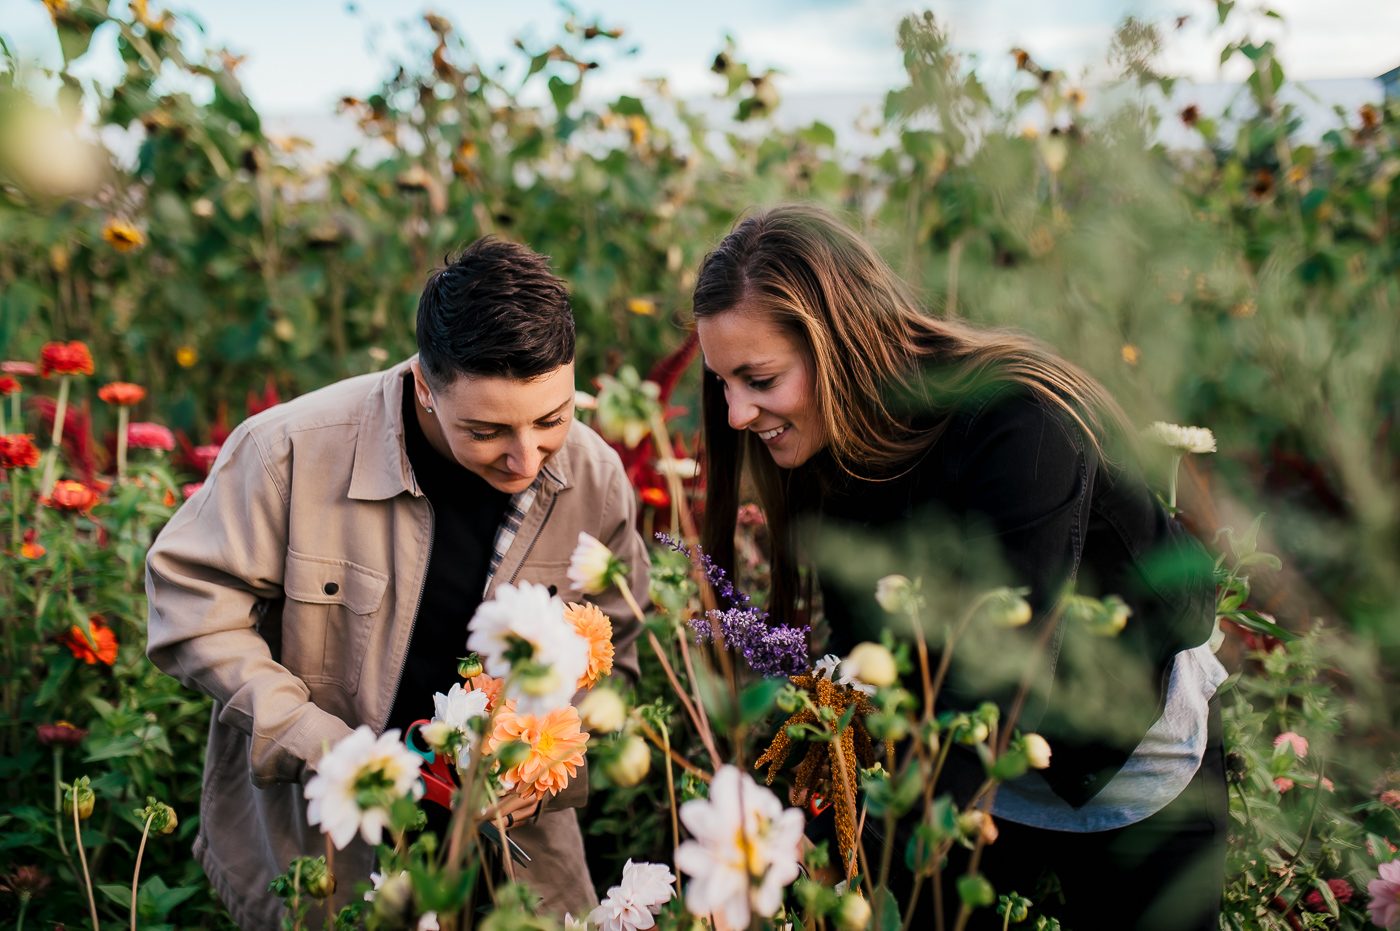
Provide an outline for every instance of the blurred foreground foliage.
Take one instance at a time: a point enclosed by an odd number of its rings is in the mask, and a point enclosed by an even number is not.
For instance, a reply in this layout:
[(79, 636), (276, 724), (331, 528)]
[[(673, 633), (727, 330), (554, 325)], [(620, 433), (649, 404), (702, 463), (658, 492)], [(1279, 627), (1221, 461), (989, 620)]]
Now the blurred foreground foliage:
[[(1318, 142), (1299, 142), (1300, 117), (1279, 95), (1288, 78), (1254, 16), (1217, 3), (1223, 60), (1242, 57), (1252, 74), (1232, 113), (1161, 112), (1173, 80), (1157, 64), (1169, 34), (1154, 24), (1128, 20), (1109, 49), (1113, 78), (1082, 88), (1019, 49), (1016, 97), (997, 105), (931, 15), (907, 17), (897, 34), (909, 82), (888, 95), (867, 155), (844, 153), (831, 126), (779, 127), (774, 76), (748, 68), (731, 44), (714, 61), (718, 88), (736, 117), (719, 128), (656, 81), (607, 102), (583, 92), (600, 47), (619, 41), (620, 30), (569, 18), (556, 45), (526, 47), (523, 83), (472, 57), (450, 22), (430, 14), (423, 61), (405, 63), (374, 95), (341, 101), (365, 134), (364, 147), (331, 164), (311, 164), (300, 141), (267, 134), (227, 52), (194, 53), (185, 22), (137, 3), (118, 15), (101, 0), (49, 3), (66, 64), (57, 74), (35, 75), (6, 43), (0, 81), (0, 358), (32, 359), (49, 339), (84, 340), (94, 351), (97, 381), (132, 380), (151, 389), (134, 418), (164, 420), (197, 443), (218, 442), (244, 411), (394, 362), (413, 351), (413, 317), (423, 276), (459, 245), (492, 232), (550, 254), (575, 293), (581, 383), (630, 363), (642, 369), (680, 343), (697, 262), (748, 207), (796, 198), (829, 204), (866, 232), (936, 311), (1030, 331), (1103, 380), (1137, 423), (1160, 419), (1212, 427), (1221, 455), (1185, 465), (1182, 511), (1205, 541), (1261, 512), (1284, 569), (1253, 581), (1250, 607), (1299, 632), (1322, 620), (1329, 630), (1290, 645), (1232, 636), (1225, 655), (1246, 674), (1226, 687), (1227, 731), (1239, 761), (1229, 918), (1236, 928), (1364, 921), (1358, 902), (1336, 906), (1317, 883), (1345, 875), (1357, 882), (1400, 836), (1392, 752), (1393, 691), (1382, 688), (1400, 638), (1400, 483), (1393, 423), (1400, 388), (1396, 213), (1400, 211), (1400, 109), (1378, 105), (1343, 114)], [(177, 804), (183, 838), (195, 831), (204, 703), (190, 700), (141, 658), (140, 552), (174, 501), (128, 490), (93, 522), (79, 517), (51, 553), (83, 554), (64, 581), (58, 559), (17, 569), (7, 584), (6, 618), (33, 626), (33, 637), (6, 652), (3, 855), (52, 845), (51, 773), (32, 726), (66, 717), (93, 731), (86, 762), (109, 768), (98, 779), (97, 856), (130, 861), (128, 808), (149, 793)], [(666, 860), (656, 781), (594, 800), (598, 825), (645, 825), (637, 847)], [(107, 616), (122, 647), (111, 672), (76, 662), (53, 638), (93, 612)], [(114, 87), (84, 83), (70, 67), (112, 32), (125, 69)], [(199, 870), (172, 844), (148, 851), (150, 874), (195, 890)], [(1271, 734), (1302, 732), (1336, 769), (1296, 771)], [(1154, 142), (1161, 120), (1183, 120), (1200, 139), (1191, 151), (1170, 152)], [(1270, 776), (1294, 781), (1332, 771), (1338, 792), (1287, 793)], [(35, 902), (78, 903), (68, 856), (44, 863), (69, 885)], [(100, 139), (137, 140), (134, 165), (114, 157)], [(59, 87), (55, 110), (35, 102), (39, 76)], [(41, 432), (35, 406), (9, 428)], [(115, 415), (85, 410), (100, 437)], [(178, 914), (213, 905), (203, 888)], [(119, 560), (105, 534), (131, 536)], [(1316, 890), (1327, 917), (1298, 903)], [(163, 471), (145, 488), (175, 488)], [(48, 383), (25, 380), (32, 400)]]

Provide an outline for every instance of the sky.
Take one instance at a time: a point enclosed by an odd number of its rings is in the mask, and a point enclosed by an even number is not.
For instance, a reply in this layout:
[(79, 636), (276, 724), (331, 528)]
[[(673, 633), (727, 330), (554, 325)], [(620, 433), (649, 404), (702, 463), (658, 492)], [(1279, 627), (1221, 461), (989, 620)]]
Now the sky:
[[(1217, 56), (1224, 39), (1207, 31), (1215, 18), (1215, 0), (934, 0), (921, 4), (889, 0), (708, 0), (704, 4), (671, 0), (579, 0), (574, 6), (582, 20), (626, 28), (625, 37), (597, 55), (605, 67), (589, 76), (589, 94), (608, 95), (635, 90), (643, 78), (665, 77), (675, 93), (689, 98), (714, 93), (719, 80), (707, 68), (730, 34), (736, 38), (740, 58), (754, 66), (780, 69), (779, 87), (787, 96), (880, 92), (899, 85), (902, 73), (894, 33), (901, 16), (928, 7), (950, 28), (956, 46), (977, 58), (984, 78), (1011, 75), (1009, 48), (1023, 46), (1043, 65), (1093, 80), (1116, 24), (1128, 15), (1162, 20), (1190, 14), (1186, 27), (1173, 32), (1165, 59), (1171, 70), (1202, 82), (1236, 78), (1237, 72), (1220, 73)], [(238, 73), (255, 105), (265, 114), (328, 113), (342, 95), (367, 95), (392, 71), (389, 63), (429, 44), (421, 13), (430, 9), (449, 18), (482, 62), (521, 61), (511, 42), (520, 37), (531, 50), (545, 48), (558, 33), (566, 10), (557, 0), (434, 0), (429, 5), (407, 0), (193, 0), (169, 4), (203, 23), (205, 44), (248, 56)], [(1291, 77), (1307, 79), (1373, 77), (1400, 65), (1400, 0), (1273, 0), (1285, 22), (1273, 30)], [(57, 65), (57, 49), (47, 12), (40, 0), (0, 0), (0, 33), (25, 57)], [(99, 79), (116, 71), (116, 54), (110, 35), (97, 41), (80, 73)]]

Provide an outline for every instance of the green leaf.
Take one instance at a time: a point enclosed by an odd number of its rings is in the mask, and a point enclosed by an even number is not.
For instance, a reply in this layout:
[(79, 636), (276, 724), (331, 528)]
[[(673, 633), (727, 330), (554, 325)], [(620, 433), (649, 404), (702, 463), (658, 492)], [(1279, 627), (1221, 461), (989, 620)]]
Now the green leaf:
[(1319, 877), (1313, 878), (1313, 887), (1318, 891), (1327, 907), (1328, 912), (1334, 919), (1340, 917), (1339, 912), (1339, 905), (1331, 888), (1326, 881)]
[(883, 891), (884, 902), (882, 908), (880, 926), (879, 931), (897, 931), (901, 926), (901, 913), (899, 905), (890, 889), (886, 887)]
[(557, 110), (562, 114), (574, 100), (577, 93), (578, 83), (570, 84), (557, 76), (550, 76), (548, 83), (549, 89)]
[(129, 884), (101, 884), (96, 888), (123, 909), (129, 910), (131, 903), (131, 888)]
[(745, 688), (739, 695), (739, 711), (741, 723), (747, 726), (757, 723), (775, 707), (777, 697), (787, 683), (786, 679), (776, 677), (763, 679)]
[(610, 105), (612, 112), (620, 116), (637, 116), (646, 117), (647, 113), (641, 100), (631, 96), (623, 95)]

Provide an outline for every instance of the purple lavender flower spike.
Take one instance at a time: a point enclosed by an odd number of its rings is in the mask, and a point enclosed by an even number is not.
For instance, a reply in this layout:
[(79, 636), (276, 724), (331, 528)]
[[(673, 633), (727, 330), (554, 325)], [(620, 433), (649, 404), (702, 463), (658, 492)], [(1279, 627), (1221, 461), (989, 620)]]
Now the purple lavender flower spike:
[(748, 596), (734, 587), (724, 572), (697, 545), (694, 555), (682, 542), (659, 532), (656, 538), (675, 551), (699, 560), (711, 586), (729, 607), (710, 611), (705, 617), (693, 617), (689, 623), (698, 643), (711, 642), (716, 626), (727, 647), (743, 656), (752, 669), (766, 677), (788, 676), (798, 674), (809, 668), (807, 642), (810, 627), (770, 627), (767, 623), (768, 615), (752, 604)]

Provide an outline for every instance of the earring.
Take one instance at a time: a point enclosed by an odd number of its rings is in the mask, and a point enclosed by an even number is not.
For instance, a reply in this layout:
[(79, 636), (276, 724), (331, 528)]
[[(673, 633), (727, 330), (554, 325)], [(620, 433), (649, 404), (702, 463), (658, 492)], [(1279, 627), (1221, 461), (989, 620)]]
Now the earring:
[(433, 414), (434, 410), (432, 407), (427, 407), (426, 411)]

